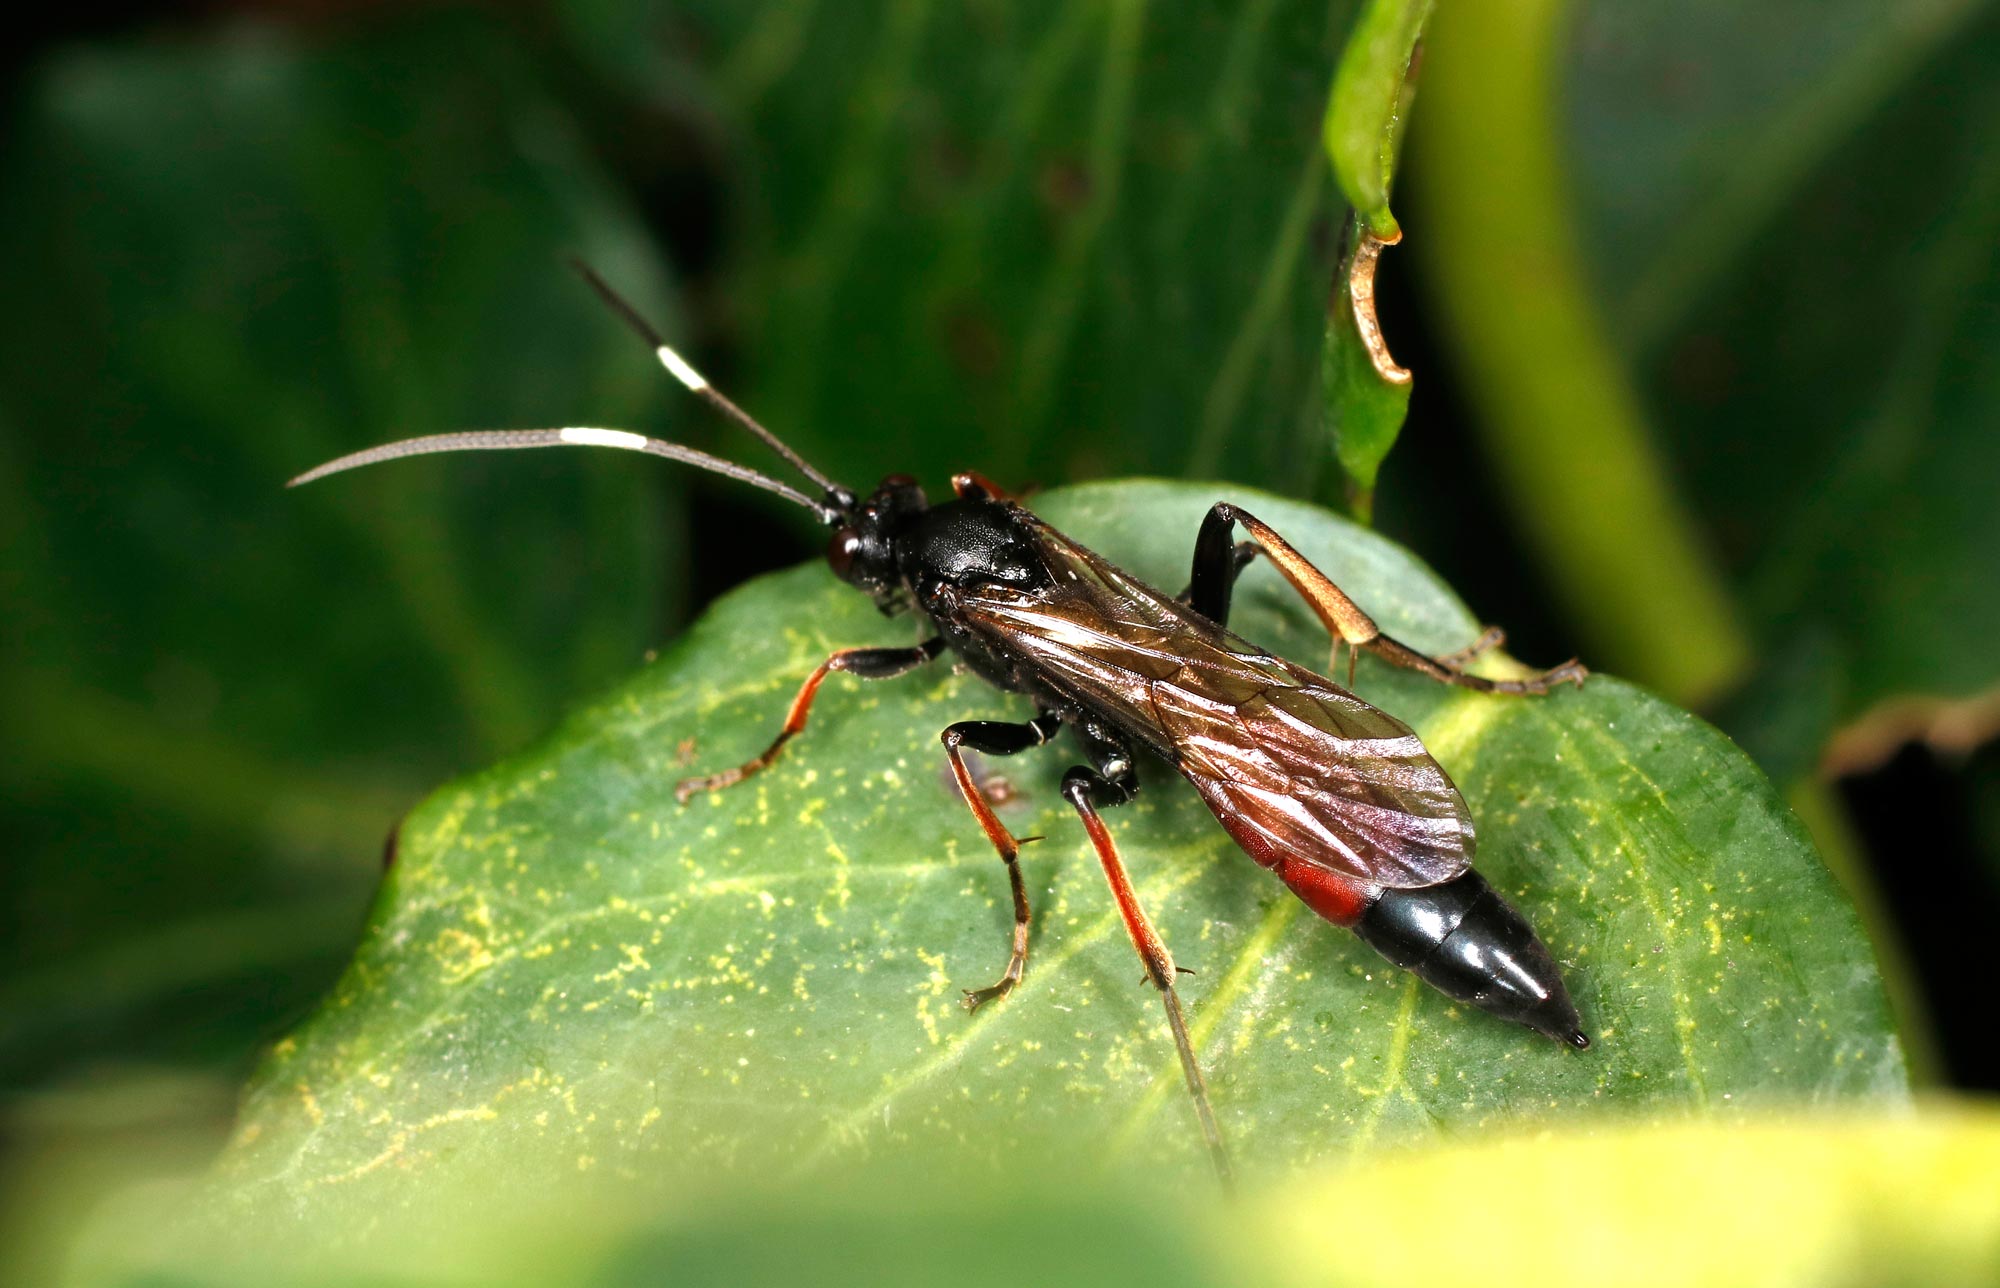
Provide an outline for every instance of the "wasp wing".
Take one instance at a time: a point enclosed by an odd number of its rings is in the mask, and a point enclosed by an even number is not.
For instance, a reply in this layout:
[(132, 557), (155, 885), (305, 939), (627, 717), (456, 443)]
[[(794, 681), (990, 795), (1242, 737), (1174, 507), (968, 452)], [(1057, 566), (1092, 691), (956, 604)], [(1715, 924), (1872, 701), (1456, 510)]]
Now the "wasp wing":
[(1265, 867), (1287, 857), (1387, 888), (1416, 888), (1450, 880), (1470, 867), (1475, 835), (1468, 810), (1454, 784), (1410, 728), (1321, 676), (1258, 648), (1035, 521), (1054, 586), (1033, 593), (997, 586), (967, 589), (960, 600), (961, 619), (991, 648), (1017, 656), (1040, 680), (1169, 757), (1201, 793), (1231, 836)]

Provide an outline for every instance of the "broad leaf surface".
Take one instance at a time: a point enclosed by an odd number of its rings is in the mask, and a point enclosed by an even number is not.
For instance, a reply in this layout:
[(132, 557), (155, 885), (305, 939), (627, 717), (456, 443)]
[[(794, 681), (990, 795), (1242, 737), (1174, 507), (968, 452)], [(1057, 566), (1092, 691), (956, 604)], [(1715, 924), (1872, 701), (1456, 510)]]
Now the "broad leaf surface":
[(1686, 500), (1704, 517), (1765, 658), (1745, 707), (1732, 719), (1777, 774), (1809, 767), (1837, 725), (1836, 764), (1867, 764), (1901, 736), (1932, 733), (1944, 744), (1971, 745), (1994, 728), (2000, 668), (1989, 642), (2000, 629), (2000, 510), (1991, 503), (2000, 468), (2000, 369), (1991, 358), (2000, 344), (2000, 8), (1957, 0), (1698, 6), (1692, 13), (1612, 0), (1581, 5), (1567, 72), (1567, 139), (1580, 221), (1611, 331), (1650, 397), (1660, 438), (1679, 470)]
[(333, 979), (365, 905), (374, 848), (401, 812), (439, 779), (526, 743), (572, 694), (597, 688), (630, 665), (658, 628), (663, 536), (674, 520), (657, 474), (589, 458), (420, 465), (290, 494), (282, 482), (320, 459), (392, 437), (455, 427), (637, 420), (662, 403), (645, 354), (561, 268), (561, 253), (582, 252), (656, 302), (659, 274), (633, 219), (600, 181), (526, 62), (482, 21), (450, 16), (321, 47), (268, 30), (68, 52), (25, 82), (3, 174), (0, 331), (0, 582), (7, 599), (0, 679), (6, 710), (0, 936), (0, 1083), (30, 1077), (89, 1043), (177, 1058), (234, 1056)]
[[(359, 1222), (470, 1183), (483, 1192), (606, 1179), (620, 1186), (758, 1172), (830, 1180), (863, 1158), (948, 1158), (972, 1166), (1121, 1158), (1198, 1175), (1204, 1164), (1160, 1017), (1073, 818), (1053, 790), (1068, 754), (989, 763), (1012, 787), (1002, 812), (1018, 834), (1046, 834), (1023, 858), (1037, 915), (1027, 982), (1012, 999), (968, 1018), (957, 990), (986, 983), (1003, 962), (1008, 923), (1003, 872), (945, 777), (936, 732), (952, 719), (1024, 715), (1023, 704), (945, 669), (875, 684), (830, 680), (809, 730), (768, 774), (679, 808), (673, 782), (762, 747), (803, 675), (833, 647), (913, 639), (816, 565), (765, 578), (727, 597), (657, 662), (530, 752), (442, 790), (409, 818), (365, 942), (322, 1011), (277, 1048), (254, 1083), (223, 1176), (226, 1213), (337, 1213)], [(1674, 1116), (1903, 1094), (1903, 1068), (1866, 942), (1800, 830), (1749, 761), (1713, 730), (1609, 676), (1540, 701), (1444, 690), (1363, 661), (1359, 691), (1412, 721), (1466, 792), (1480, 827), (1479, 868), (1525, 911), (1562, 962), (1596, 1047), (1583, 1056), (1446, 1001), (1314, 917), (1227, 842), (1192, 791), (1153, 765), (1141, 800), (1108, 815), (1145, 900), (1192, 976), (1182, 984), (1221, 1118), (1247, 1173), (1268, 1175), (1384, 1145), (1608, 1109)], [(1335, 574), (1396, 635), (1435, 651), (1468, 643), (1477, 620), (1407, 552), (1322, 512), (1256, 494), (1241, 498)], [(1156, 584), (1178, 586), (1210, 487), (1135, 482), (1058, 492), (1036, 508)], [(1323, 659), (1326, 642), (1280, 582), (1259, 567), (1239, 595), (1240, 629), (1308, 661)]]

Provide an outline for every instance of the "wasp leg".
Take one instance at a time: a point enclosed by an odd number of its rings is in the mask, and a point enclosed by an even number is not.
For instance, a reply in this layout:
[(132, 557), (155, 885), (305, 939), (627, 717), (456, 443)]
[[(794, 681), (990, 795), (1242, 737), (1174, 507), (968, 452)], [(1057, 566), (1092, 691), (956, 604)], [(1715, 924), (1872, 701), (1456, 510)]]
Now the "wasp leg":
[(945, 648), (942, 638), (934, 638), (917, 646), (906, 648), (856, 648), (837, 651), (811, 673), (794, 698), (781, 731), (761, 754), (737, 767), (704, 776), (682, 779), (674, 788), (677, 801), (684, 805), (696, 794), (732, 786), (770, 766), (785, 744), (804, 729), (811, 707), (821, 683), (830, 672), (840, 671), (868, 679), (890, 678), (901, 675), (936, 658)]
[(1493, 680), (1465, 672), (1464, 662), (1490, 644), (1491, 628), (1470, 649), (1442, 658), (1430, 657), (1382, 633), (1372, 618), (1273, 529), (1239, 507), (1218, 502), (1204, 519), (1196, 544), (1193, 606), (1208, 602), (1212, 610), (1200, 609), (1219, 622), (1225, 620), (1234, 575), (1226, 575), (1233, 525), (1240, 522), (1259, 547), (1335, 636), (1335, 661), (1341, 644), (1348, 645), (1350, 685), (1355, 653), (1364, 649), (1392, 664), (1418, 671), (1436, 680), (1488, 692), (1543, 694), (1562, 683), (1581, 684), (1589, 673), (1576, 659), (1520, 680)]
[(981, 474), (969, 471), (955, 474), (951, 481), (955, 495), (962, 499), (985, 499), (1012, 501), (1015, 497)]
[(1462, 649), (1440, 656), (1436, 660), (1441, 664), (1454, 669), (1459, 669), (1491, 650), (1504, 645), (1506, 641), (1505, 631), (1497, 626), (1487, 626), (1472, 644)]
[(1015, 754), (1046, 744), (1060, 728), (1060, 719), (1052, 713), (1043, 713), (1031, 721), (1020, 723), (968, 721), (951, 724), (940, 734), (951, 768), (962, 795), (1006, 867), (1010, 883), (1014, 916), (1011, 951), (1007, 968), (996, 983), (985, 988), (964, 991), (963, 1004), (969, 1012), (1010, 993), (1023, 977), (1028, 947), (1030, 909), (1017, 859), (1020, 845), (993, 810), (963, 761), (962, 746), (996, 757)]
[[(1130, 800), (1135, 790), (1128, 757), (1123, 758), (1124, 775), (1108, 775), (1081, 765), (1070, 770), (1063, 779), (1062, 790), (1082, 820), (1109, 883), (1117, 906), (1145, 971), (1146, 979), (1159, 989), (1188, 1089), (1217, 1174), (1226, 1187), (1232, 1171), (1174, 984), (1177, 969), (1171, 954), (1140, 904), (1112, 838), (1099, 813), (1099, 806), (1109, 807)], [(1115, 770), (1120, 766), (1099, 761), (1102, 767)]]
[[(1189, 584), (1177, 598), (1220, 625), (1226, 625), (1234, 584), (1242, 572), (1260, 552), (1259, 547), (1251, 541), (1238, 542), (1232, 547), (1227, 544), (1228, 529), (1222, 531), (1222, 544), (1213, 551), (1205, 551), (1198, 539), (1193, 569)], [(1204, 524), (1203, 533), (1209, 531)]]

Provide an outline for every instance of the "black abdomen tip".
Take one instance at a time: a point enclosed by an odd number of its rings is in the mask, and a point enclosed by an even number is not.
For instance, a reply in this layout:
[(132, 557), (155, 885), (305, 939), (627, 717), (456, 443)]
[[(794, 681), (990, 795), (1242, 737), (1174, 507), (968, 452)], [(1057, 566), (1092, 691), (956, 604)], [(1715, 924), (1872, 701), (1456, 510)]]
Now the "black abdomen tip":
[(1385, 891), (1354, 927), (1356, 933), (1395, 965), (1408, 969), (1446, 995), (1525, 1026), (1581, 1051), (1590, 1047), (1555, 962), (1524, 919), (1474, 871), (1435, 886)]

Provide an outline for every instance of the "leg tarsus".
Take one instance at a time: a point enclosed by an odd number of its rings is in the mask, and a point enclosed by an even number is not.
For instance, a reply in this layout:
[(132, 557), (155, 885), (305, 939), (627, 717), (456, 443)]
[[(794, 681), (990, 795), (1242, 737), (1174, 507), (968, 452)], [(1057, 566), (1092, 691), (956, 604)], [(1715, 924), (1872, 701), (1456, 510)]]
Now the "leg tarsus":
[(1440, 682), (1485, 692), (1521, 695), (1545, 695), (1561, 684), (1570, 683), (1581, 687), (1590, 672), (1578, 660), (1572, 659), (1547, 670), (1518, 679), (1498, 680), (1471, 674), (1450, 657), (1432, 658), (1387, 635), (1379, 635), (1367, 647), (1370, 652), (1395, 665), (1420, 672)]
[(1198, 1062), (1177, 993), (1170, 983), (1161, 989), (1170, 1027), (1181, 1062), (1185, 1080), (1220, 1184), (1226, 1193), (1233, 1191), (1233, 1174), (1226, 1146), (1211, 1106), (1205, 1081)]
[(985, 1004), (1008, 996), (1022, 978), (1022, 969), (1017, 969), (1011, 962), (1008, 971), (993, 985), (978, 989), (964, 989), (961, 1004), (968, 1013), (975, 1013)]
[(1488, 625), (1472, 644), (1462, 649), (1440, 656), (1436, 660), (1447, 667), (1462, 668), (1490, 650), (1503, 646), (1506, 640), (1506, 632), (1497, 625)]
[(963, 990), (962, 1004), (969, 1013), (977, 1012), (986, 1003), (1006, 997), (1020, 982), (1024, 975), (1029, 942), (1030, 910), (1017, 857), (1005, 857), (1004, 861), (1008, 874), (1014, 914), (1009, 960), (1000, 978), (993, 984), (983, 988)]

